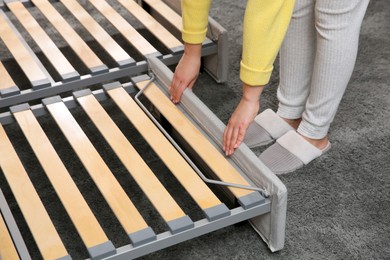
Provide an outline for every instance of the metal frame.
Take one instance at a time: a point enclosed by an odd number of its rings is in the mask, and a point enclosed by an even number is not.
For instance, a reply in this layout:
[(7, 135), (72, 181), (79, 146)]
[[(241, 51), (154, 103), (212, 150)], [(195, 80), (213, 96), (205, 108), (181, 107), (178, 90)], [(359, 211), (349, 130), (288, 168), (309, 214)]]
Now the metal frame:
[(176, 234), (172, 234), (169, 232), (162, 233), (157, 235), (157, 239), (153, 242), (136, 247), (129, 245), (118, 248), (116, 255), (105, 258), (108, 259), (123, 260), (136, 258), (179, 243), (214, 231), (240, 222), (269, 212), (270, 208), (270, 200), (267, 198), (264, 204), (258, 205), (246, 210), (241, 207), (238, 207), (231, 210), (231, 215), (217, 220), (211, 221), (204, 219), (194, 222), (194, 228)]

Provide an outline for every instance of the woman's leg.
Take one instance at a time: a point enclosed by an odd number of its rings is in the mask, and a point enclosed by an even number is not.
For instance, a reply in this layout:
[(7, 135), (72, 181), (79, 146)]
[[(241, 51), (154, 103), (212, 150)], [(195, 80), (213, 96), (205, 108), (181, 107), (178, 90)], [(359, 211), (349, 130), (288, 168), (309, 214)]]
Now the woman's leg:
[[(302, 117), (297, 132), (291, 130), (282, 136), (271, 146), (264, 151), (259, 157), (264, 164), (275, 173), (285, 173), (293, 171), (309, 163), (314, 159), (320, 156), (330, 148), (327, 134), (347, 85), (353, 70), (357, 53), (360, 28), (369, 0), (297, 0), (297, 8), (281, 53), (281, 83), (278, 90), (278, 97), (280, 102), (278, 114), (285, 119), (292, 119)], [(314, 14), (314, 20), (310, 20), (305, 15), (299, 16), (300, 7), (309, 2), (315, 3)], [(307, 31), (310, 26), (314, 27), (314, 36), (312, 31)]]
[(317, 140), (326, 138), (330, 125), (334, 118), (340, 102), (350, 79), (355, 63), (357, 54), (360, 29), (361, 25), (369, 0), (317, 0), (315, 7), (316, 49), (309, 94), (302, 117), (302, 121), (299, 126), (298, 133), (307, 138)]
[[(316, 34), (314, 24), (314, 14), (315, 0), (296, 0), (294, 11), (289, 27), (280, 51), (280, 83), (277, 91), (277, 95), (279, 102), (278, 115), (287, 120), (285, 120), (294, 125), (294, 119), (301, 119), (309, 93), (315, 56), (316, 42), (315, 44)], [(297, 128), (297, 121), (293, 127)]]

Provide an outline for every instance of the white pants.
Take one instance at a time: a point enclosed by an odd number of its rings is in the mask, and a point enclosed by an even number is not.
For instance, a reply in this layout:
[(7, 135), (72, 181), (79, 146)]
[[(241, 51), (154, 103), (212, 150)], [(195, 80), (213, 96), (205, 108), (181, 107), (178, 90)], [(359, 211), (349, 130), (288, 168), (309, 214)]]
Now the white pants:
[(289, 119), (303, 118), (298, 130), (299, 133), (309, 138), (318, 139), (325, 137), (333, 120), (352, 73), (356, 60), (360, 28), (369, 0), (296, 0), (295, 8), (290, 25), (280, 51), (280, 84), (278, 88), (277, 95), (279, 102), (278, 114), (282, 117)]

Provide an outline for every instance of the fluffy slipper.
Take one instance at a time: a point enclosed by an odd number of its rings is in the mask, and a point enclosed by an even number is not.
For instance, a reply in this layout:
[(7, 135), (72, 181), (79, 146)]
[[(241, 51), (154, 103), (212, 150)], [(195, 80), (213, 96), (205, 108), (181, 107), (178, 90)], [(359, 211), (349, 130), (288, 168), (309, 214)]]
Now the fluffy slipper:
[(327, 145), (322, 151), (314, 146), (297, 133), (294, 131), (290, 131), (278, 139), (275, 143), (264, 151), (258, 158), (272, 171), (276, 174), (288, 173), (302, 167), (323, 154), (329, 150), (331, 146), (329, 141)]
[(281, 118), (271, 109), (267, 109), (255, 117), (254, 121), (248, 127), (246, 135), (244, 139), (244, 142), (248, 147), (253, 148), (260, 146), (266, 145), (282, 136), (287, 132), (294, 129), (290, 125)]

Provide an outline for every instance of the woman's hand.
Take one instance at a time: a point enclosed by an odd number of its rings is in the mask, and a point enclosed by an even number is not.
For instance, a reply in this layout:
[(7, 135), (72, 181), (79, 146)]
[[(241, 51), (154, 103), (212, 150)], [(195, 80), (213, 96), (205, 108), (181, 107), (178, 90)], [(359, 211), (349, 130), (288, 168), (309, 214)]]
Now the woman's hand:
[(249, 86), (243, 83), (243, 96), (228, 122), (223, 135), (223, 149), (226, 155), (228, 156), (232, 155), (237, 147), (241, 144), (244, 139), (245, 135), (250, 123), (253, 121), (259, 110), (260, 106), (260, 95), (263, 89), (263, 86)]
[(189, 44), (185, 43), (184, 53), (177, 66), (171, 83), (169, 87), (170, 97), (172, 102), (176, 104), (180, 102), (182, 94), (186, 88), (192, 89), (194, 85), (199, 74), (201, 60), (201, 44)]

